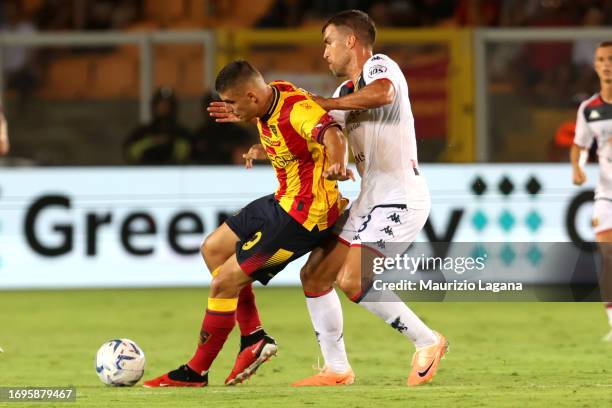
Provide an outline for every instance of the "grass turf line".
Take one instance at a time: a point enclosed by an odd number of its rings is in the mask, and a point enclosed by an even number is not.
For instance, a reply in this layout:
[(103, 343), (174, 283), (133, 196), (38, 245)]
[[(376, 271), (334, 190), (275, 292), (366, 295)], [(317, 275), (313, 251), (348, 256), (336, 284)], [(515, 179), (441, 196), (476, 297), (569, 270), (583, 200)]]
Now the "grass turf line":
[[(451, 344), (450, 352), (441, 365), (433, 384), (417, 388), (408, 388), (404, 385), (409, 371), (413, 347), (406, 339), (363, 309), (343, 299), (345, 318), (345, 339), (351, 363), (357, 375), (356, 385), (347, 387), (293, 389), (288, 384), (316, 372), (311, 367), (317, 363), (318, 349), (300, 288), (257, 288), (256, 293), (265, 329), (279, 341), (279, 356), (266, 363), (250, 381), (234, 388), (222, 385), (233, 364), (238, 348), (238, 329), (234, 331), (210, 372), (211, 385), (204, 389), (146, 389), (138, 385), (131, 388), (107, 388), (98, 380), (94, 368), (95, 351), (105, 340), (118, 337), (132, 338), (144, 349), (147, 359), (145, 380), (174, 368), (190, 359), (195, 346), (207, 296), (207, 289), (169, 289), (0, 292), (0, 345), (6, 350), (0, 357), (0, 386), (77, 386), (77, 406), (107, 407), (192, 406), (226, 407), (313, 406), (358, 407), (419, 405), (430, 406), (610, 406), (612, 402), (612, 344), (599, 341), (608, 328), (603, 307), (598, 303), (571, 304), (551, 303), (416, 303), (411, 306), (427, 323), (447, 336)], [(21, 407), (42, 405), (21, 403)]]

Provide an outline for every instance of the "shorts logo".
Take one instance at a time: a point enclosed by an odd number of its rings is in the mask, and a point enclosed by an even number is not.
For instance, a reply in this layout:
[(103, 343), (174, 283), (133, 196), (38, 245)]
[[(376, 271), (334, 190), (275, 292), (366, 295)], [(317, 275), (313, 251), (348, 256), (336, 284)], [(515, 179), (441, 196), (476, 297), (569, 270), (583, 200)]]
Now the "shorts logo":
[(371, 67), (368, 74), (370, 76), (368, 77), (373, 77), (379, 74), (383, 73), (387, 71), (387, 68), (384, 66), (380, 65), (376, 65), (372, 67)]
[(258, 243), (261, 238), (262, 234), (261, 231), (257, 231), (250, 240), (243, 244), (242, 249), (243, 250), (248, 250)]

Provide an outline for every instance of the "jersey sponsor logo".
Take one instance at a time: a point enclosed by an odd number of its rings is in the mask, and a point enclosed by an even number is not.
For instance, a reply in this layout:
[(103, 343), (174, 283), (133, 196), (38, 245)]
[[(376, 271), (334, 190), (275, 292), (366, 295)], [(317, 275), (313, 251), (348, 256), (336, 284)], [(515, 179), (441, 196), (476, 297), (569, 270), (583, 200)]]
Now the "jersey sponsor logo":
[(385, 66), (379, 65), (375, 65), (370, 68), (368, 74), (370, 78), (383, 73), (387, 71), (387, 69)]
[(282, 168), (286, 167), (289, 163), (296, 160), (297, 159), (295, 155), (289, 154), (285, 154), (287, 155), (278, 155), (274, 157), (270, 157), (270, 160), (274, 167), (278, 168)]
[(242, 250), (246, 250), (245, 251), (250, 249), (260, 241), (262, 234), (261, 230), (255, 233), (251, 239), (242, 245)]

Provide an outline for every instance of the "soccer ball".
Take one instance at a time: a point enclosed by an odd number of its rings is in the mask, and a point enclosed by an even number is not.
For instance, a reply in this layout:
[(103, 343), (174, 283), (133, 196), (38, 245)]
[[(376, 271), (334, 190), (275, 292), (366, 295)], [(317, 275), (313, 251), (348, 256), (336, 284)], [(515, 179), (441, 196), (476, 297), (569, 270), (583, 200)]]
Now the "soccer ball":
[(144, 373), (145, 361), (145, 357), (144, 353), (136, 343), (128, 339), (114, 339), (106, 342), (99, 348), (96, 358), (96, 371), (101, 381), (107, 385), (112, 386), (131, 386), (137, 383), (142, 377)]

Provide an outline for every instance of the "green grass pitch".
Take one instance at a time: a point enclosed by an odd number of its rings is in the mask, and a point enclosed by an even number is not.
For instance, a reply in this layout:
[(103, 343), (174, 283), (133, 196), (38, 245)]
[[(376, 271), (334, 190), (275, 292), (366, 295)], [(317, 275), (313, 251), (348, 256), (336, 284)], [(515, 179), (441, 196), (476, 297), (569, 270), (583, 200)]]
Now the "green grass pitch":
[(146, 389), (138, 385), (131, 388), (107, 388), (98, 380), (94, 368), (95, 351), (105, 340), (117, 337), (132, 338), (144, 349), (147, 359), (146, 379), (156, 376), (185, 362), (191, 355), (196, 343), (208, 289), (105, 290), (0, 292), (0, 345), (5, 351), (0, 357), (0, 386), (77, 386), (77, 403), (55, 406), (130, 407), (264, 407), (285, 406), (331, 407), (442, 406), (492, 406), (603, 407), (612, 406), (612, 345), (600, 340), (608, 329), (602, 304), (516, 303), (416, 303), (411, 306), (434, 328), (446, 335), (450, 342), (450, 352), (442, 362), (433, 383), (419, 388), (408, 388), (404, 385), (409, 370), (413, 347), (406, 339), (360, 307), (344, 301), (346, 346), (357, 377), (354, 386), (325, 388), (291, 388), (290, 382), (314, 373), (318, 350), (300, 288), (256, 288), (263, 324), (279, 343), (279, 355), (264, 365), (250, 381), (237, 387), (222, 386), (237, 352), (238, 338), (236, 329), (211, 370), (209, 387), (201, 389)]

